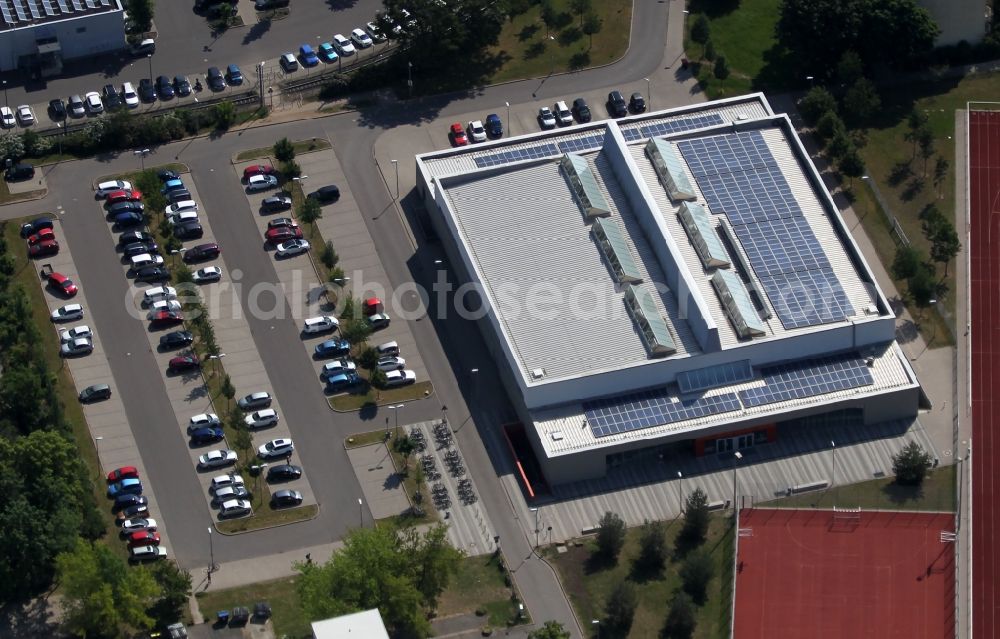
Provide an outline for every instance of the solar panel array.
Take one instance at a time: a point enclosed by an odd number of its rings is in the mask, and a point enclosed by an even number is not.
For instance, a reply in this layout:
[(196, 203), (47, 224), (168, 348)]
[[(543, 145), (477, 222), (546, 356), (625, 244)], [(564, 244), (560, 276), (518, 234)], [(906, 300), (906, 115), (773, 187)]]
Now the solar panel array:
[(536, 159), (554, 156), (560, 154), (554, 144), (543, 144), (534, 146), (507, 150), (499, 153), (473, 158), (478, 168), (485, 168), (501, 165), (523, 160)]
[(833, 356), (799, 361), (765, 368), (761, 371), (766, 386), (742, 390), (739, 394), (745, 406), (750, 407), (759, 406), (789, 400), (816, 396), (833, 392), (872, 385), (874, 380), (870, 370), (863, 359), (854, 354), (847, 356)]
[(25, 24), (33, 24), (50, 19), (57, 19), (78, 12), (85, 12), (111, 8), (111, 0), (0, 0), (0, 12), (7, 27), (16, 27)]
[(741, 406), (735, 392), (681, 401), (664, 389), (640, 392), (611, 398), (586, 402), (583, 405), (587, 422), (594, 436), (601, 437), (728, 412), (739, 410)]
[(37, 4), (36, 0), (28, 0), (28, 7), (33, 19), (39, 19), (43, 16)]
[(698, 183), (712, 213), (725, 213), (733, 229), (783, 326), (789, 329), (840, 321), (854, 314), (854, 310), (832, 269), (828, 258), (806, 219), (766, 142), (760, 130), (679, 141), (677, 145)]
[(753, 370), (749, 360), (740, 360), (684, 372), (678, 374), (677, 381), (682, 394), (688, 394), (748, 381), (753, 378)]
[(562, 141), (558, 142), (558, 147), (561, 152), (565, 153), (576, 152), (599, 148), (603, 145), (604, 137), (603, 133), (598, 135), (594, 135)]
[(17, 15), (19, 21), (25, 22), (29, 22), (29, 19), (25, 10), (20, 1), (21, 0), (9, 0), (13, 7)]

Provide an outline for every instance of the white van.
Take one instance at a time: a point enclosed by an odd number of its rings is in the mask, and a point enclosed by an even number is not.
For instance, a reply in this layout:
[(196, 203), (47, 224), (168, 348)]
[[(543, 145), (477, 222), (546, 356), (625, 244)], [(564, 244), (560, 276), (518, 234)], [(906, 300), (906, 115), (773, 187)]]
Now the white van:
[(154, 256), (148, 253), (144, 253), (131, 257), (131, 267), (135, 270), (150, 266), (157, 266), (162, 265), (164, 261), (161, 255)]
[(554, 108), (555, 114), (558, 120), (561, 125), (568, 125), (573, 124), (573, 119), (572, 114), (565, 101), (560, 101), (555, 103)]

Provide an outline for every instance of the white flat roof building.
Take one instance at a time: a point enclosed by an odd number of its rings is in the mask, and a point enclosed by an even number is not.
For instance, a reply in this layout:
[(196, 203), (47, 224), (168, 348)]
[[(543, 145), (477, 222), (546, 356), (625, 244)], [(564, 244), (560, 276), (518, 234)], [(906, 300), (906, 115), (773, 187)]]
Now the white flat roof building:
[(616, 119), (416, 156), (418, 185), (456, 273), (474, 286), (486, 309), (479, 324), (549, 483), (600, 476), (625, 453), (695, 440), (695, 454), (731, 447), (736, 431), (774, 436), (774, 424), (821, 411), (855, 410), (864, 424), (915, 414), (920, 384), (895, 342), (895, 317), (786, 116), (774, 114), (762, 94)]
[(314, 639), (390, 639), (378, 609), (371, 609), (311, 623)]

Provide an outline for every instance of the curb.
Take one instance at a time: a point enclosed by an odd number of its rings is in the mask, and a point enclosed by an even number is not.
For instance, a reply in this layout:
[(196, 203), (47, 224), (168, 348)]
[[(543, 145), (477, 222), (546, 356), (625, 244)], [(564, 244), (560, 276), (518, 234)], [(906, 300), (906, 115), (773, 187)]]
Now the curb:
[[(435, 392), (433, 384), (431, 384), (431, 390), (422, 397), (404, 400), (400, 400), (393, 402), (377, 402), (373, 405), (376, 407), (383, 407), (388, 405), (391, 403), (406, 404), (425, 400), (435, 395)], [(327, 399), (327, 404), (332, 412), (343, 414), (351, 413), (362, 410), (367, 404), (357, 408), (345, 410), (334, 408), (331, 402), (332, 397)]]
[(318, 517), (321, 511), (321, 505), (316, 502), (316, 511), (314, 515), (310, 517), (293, 521), (275, 524), (243, 531), (231, 532), (224, 532), (218, 528), (219, 521), (213, 521), (212, 526), (220, 535), (231, 537), (241, 535), (290, 526), (310, 521)]

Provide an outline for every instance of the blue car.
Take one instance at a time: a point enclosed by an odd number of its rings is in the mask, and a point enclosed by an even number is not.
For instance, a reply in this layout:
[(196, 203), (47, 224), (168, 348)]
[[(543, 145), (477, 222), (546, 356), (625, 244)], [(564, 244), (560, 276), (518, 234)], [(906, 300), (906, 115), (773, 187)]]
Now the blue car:
[(332, 45), (328, 42), (324, 42), (318, 46), (318, 56), (326, 63), (332, 63), (338, 60), (339, 56)]
[(496, 113), (487, 115), (485, 122), (485, 128), (489, 137), (498, 138), (503, 135), (503, 126), (500, 118)]
[(182, 180), (178, 179), (168, 179), (161, 190), (161, 194), (166, 194), (170, 191), (185, 188)]
[(332, 376), (327, 381), (327, 390), (330, 392), (341, 392), (359, 383), (360, 379), (356, 373), (352, 372), (348, 372)]
[(207, 427), (194, 430), (190, 435), (191, 443), (197, 445), (201, 445), (213, 443), (220, 441), (224, 438), (224, 431), (220, 428), (211, 428)]
[(313, 67), (319, 64), (319, 59), (309, 44), (303, 44), (300, 48), (299, 54), (302, 65), (306, 67)]
[(243, 81), (243, 77), (241, 72), (239, 68), (236, 64), (230, 64), (227, 68), (227, 78), (230, 85), (241, 85)]
[(114, 224), (120, 228), (123, 228), (142, 224), (144, 221), (142, 214), (133, 211), (129, 211), (118, 214), (114, 218)]
[(143, 489), (140, 479), (135, 478), (127, 478), (111, 484), (107, 487), (107, 495), (112, 499), (124, 494), (133, 494), (137, 495), (142, 493)]
[(315, 355), (318, 357), (334, 357), (350, 353), (350, 344), (347, 340), (334, 338), (323, 342), (315, 347)]

